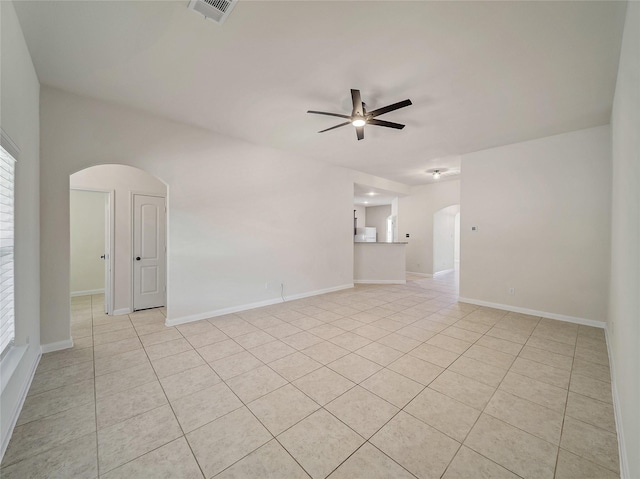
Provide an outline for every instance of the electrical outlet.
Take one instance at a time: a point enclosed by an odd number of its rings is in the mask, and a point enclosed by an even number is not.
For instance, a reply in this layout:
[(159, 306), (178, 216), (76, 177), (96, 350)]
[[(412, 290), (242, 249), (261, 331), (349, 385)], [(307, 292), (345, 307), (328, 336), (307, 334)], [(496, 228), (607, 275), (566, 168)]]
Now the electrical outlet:
[(512, 287), (508, 289), (509, 296), (510, 295), (515, 295), (515, 288)]

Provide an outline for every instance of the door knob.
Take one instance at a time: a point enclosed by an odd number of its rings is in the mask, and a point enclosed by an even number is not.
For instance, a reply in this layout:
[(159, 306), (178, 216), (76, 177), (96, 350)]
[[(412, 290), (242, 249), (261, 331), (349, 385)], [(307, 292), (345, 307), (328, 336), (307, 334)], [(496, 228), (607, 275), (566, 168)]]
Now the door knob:
[(138, 256), (137, 258), (136, 256), (136, 260), (139, 261), (141, 260), (141, 257)]
[(101, 255), (100, 258), (102, 259), (106, 259), (106, 255)]

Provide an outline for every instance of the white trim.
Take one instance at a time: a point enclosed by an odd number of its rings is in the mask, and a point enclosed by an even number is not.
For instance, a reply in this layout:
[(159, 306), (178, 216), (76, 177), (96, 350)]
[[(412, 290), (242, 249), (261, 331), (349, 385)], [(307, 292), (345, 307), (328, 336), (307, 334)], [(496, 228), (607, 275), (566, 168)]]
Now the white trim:
[(17, 145), (4, 130), (0, 127), (0, 144), (17, 162), (19, 158), (21, 151)]
[(114, 310), (113, 313), (114, 316), (120, 315), (124, 315), (129, 314), (132, 312), (130, 308), (122, 308), (120, 309)]
[(617, 387), (614, 361), (611, 352), (609, 334), (607, 325), (605, 325), (605, 335), (610, 366), (611, 382), (612, 395), (613, 399), (614, 415), (616, 426), (616, 431), (618, 442), (620, 475), (621, 479), (631, 479), (629, 471), (629, 466), (625, 441), (625, 436), (623, 432), (623, 423), (621, 414), (619, 397)]
[(41, 345), (41, 353), (44, 354), (65, 349), (73, 348), (73, 341), (71, 337), (70, 339)]
[(605, 329), (606, 322), (600, 321), (576, 317), (560, 314), (541, 311), (509, 305), (484, 301), (468, 298), (459, 297), (458, 301), (471, 304), (514, 312), (551, 319), (589, 326)]
[(416, 275), (419, 276), (427, 278), (432, 278), (433, 276), (432, 274), (415, 272), (407, 271), (406, 270), (406, 274)]
[(406, 284), (406, 280), (369, 280), (363, 279), (365, 280), (354, 280), (355, 285), (356, 284)]
[[(271, 299), (222, 309), (185, 316), (171, 319), (167, 318), (165, 325), (169, 327), (219, 316), (248, 310), (281, 303), (284, 301), (279, 297)], [(323, 294), (353, 288), (353, 284), (348, 284), (289, 296), (286, 297), (286, 301), (289, 301)]]
[(449, 269), (436, 272), (433, 275), (434, 278), (451, 272), (455, 271), (455, 267), (454, 269)]
[(7, 353), (0, 362), (0, 368), (1, 372), (0, 376), (0, 393), (2, 393), (12, 377), (14, 372), (18, 367), (28, 348), (28, 344), (18, 346), (14, 345), (9, 346)]
[(41, 357), (39, 352), (35, 357), (29, 373), (25, 379), (21, 389), (19, 398), (13, 411), (7, 416), (10, 422), (10, 426), (7, 430), (6, 436), (2, 438), (0, 453), (0, 460), (2, 459), (9, 443), (14, 429), (25, 401), (27, 394), (29, 390), (38, 365)]
[(104, 288), (100, 289), (81, 291), (71, 292), (71, 297), (75, 297), (84, 296), (88, 295), (101, 294), (105, 292)]

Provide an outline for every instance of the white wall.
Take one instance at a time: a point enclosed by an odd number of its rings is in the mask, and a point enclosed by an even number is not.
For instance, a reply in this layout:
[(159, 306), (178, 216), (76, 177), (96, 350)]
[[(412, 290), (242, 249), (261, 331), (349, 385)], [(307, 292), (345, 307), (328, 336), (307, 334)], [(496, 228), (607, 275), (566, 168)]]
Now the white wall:
[[(43, 324), (43, 342), (59, 341), (69, 337), (69, 175), (91, 165), (118, 163), (138, 167), (165, 181), (169, 190), (168, 233), (168, 318), (173, 319), (203, 317), (223, 310), (266, 301), (276, 301), (280, 294), (280, 283), (284, 282), (285, 297), (350, 286), (353, 280), (353, 184), (357, 182), (393, 190), (394, 184), (389, 181), (244, 142), (124, 107), (43, 87), (41, 95), (42, 163), (41, 179), (42, 237), (43, 248), (42, 301), (52, 318)], [(272, 285), (265, 291), (265, 283)]]
[[(433, 266), (433, 216), (435, 212), (445, 207), (460, 204), (460, 180), (451, 180), (411, 188), (409, 196), (399, 198), (398, 231), (399, 229), (398, 241), (408, 242), (406, 249), (406, 271), (431, 275), (434, 271)], [(410, 237), (406, 238), (408, 232)]]
[[(605, 321), (608, 300), (610, 205), (611, 186), (610, 131), (608, 125), (477, 152), (462, 156), (460, 297), (578, 318)], [(510, 287), (515, 288), (515, 295), (507, 294)]]
[[(0, 126), (21, 151), (16, 165), (15, 206), (15, 289), (16, 345), (25, 345), (29, 339), (26, 351), (2, 393), (0, 397), (0, 422), (1, 444), (0, 457), (4, 452), (14, 423), (40, 353), (40, 238), (39, 215), (39, 84), (12, 2), (2, 1), (0, 5), (1, 82), (0, 113)], [(50, 319), (47, 314), (44, 319)]]
[(456, 266), (459, 266), (460, 258), (460, 213), (458, 212), (455, 217), (454, 232), (454, 262)]
[(70, 206), (71, 292), (72, 296), (95, 292), (104, 291), (105, 271), (105, 261), (99, 257), (105, 254), (105, 211), (106, 193), (72, 190), (70, 194)]
[(150, 174), (137, 168), (125, 165), (115, 165), (111, 164), (91, 167), (77, 172), (70, 176), (70, 188), (83, 188), (115, 191), (115, 206), (113, 210), (115, 231), (114, 238), (114, 278), (113, 305), (114, 313), (124, 313), (132, 311), (132, 210), (132, 193), (141, 193), (156, 196), (167, 197), (167, 188), (164, 183)]
[(441, 209), (433, 215), (433, 265), (434, 273), (454, 269), (456, 239), (455, 230), (455, 219), (460, 210), (459, 204)]
[(391, 205), (384, 205), (380, 206), (366, 207), (366, 227), (376, 227), (377, 239), (378, 242), (386, 242), (387, 219), (391, 214)]
[(614, 380), (622, 420), (618, 425), (618, 431), (621, 438), (622, 454), (628, 461), (627, 478), (640, 478), (640, 354), (640, 133), (640, 2), (628, 2), (627, 11), (612, 117), (613, 190), (611, 216), (611, 236), (612, 244), (610, 301), (608, 315), (608, 328)]

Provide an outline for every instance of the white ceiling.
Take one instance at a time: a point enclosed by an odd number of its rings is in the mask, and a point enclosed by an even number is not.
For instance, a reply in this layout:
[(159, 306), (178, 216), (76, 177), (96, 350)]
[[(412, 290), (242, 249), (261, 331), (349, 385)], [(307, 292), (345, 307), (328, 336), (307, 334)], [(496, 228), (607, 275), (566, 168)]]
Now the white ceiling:
[[(222, 26), (188, 10), (186, 1), (44, 1), (16, 2), (16, 7), (41, 83), (77, 93), (124, 104), (262, 145), (266, 145), (409, 184), (422, 184), (431, 180), (424, 170), (436, 167), (459, 167), (458, 155), (496, 146), (609, 123), (625, 9), (624, 2), (488, 2), (254, 1), (242, 0)], [(381, 119), (407, 124), (403, 131), (367, 126), (364, 140), (358, 142), (351, 125), (321, 134), (316, 131), (341, 123), (340, 119), (306, 114), (311, 109), (350, 114), (350, 88), (360, 89), (369, 110), (409, 98), (414, 105), (385, 115)]]
[(393, 200), (401, 195), (396, 192), (386, 190), (356, 183), (354, 186), (354, 204), (368, 207), (386, 205), (391, 205)]

